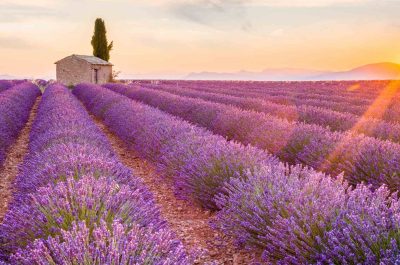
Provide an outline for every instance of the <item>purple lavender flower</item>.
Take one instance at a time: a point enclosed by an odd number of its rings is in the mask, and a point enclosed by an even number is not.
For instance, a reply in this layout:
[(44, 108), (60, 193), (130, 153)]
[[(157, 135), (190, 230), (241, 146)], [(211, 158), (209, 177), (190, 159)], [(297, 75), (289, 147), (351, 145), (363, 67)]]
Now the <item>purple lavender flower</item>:
[(324, 175), (299, 166), (293, 167), (286, 167), (282, 165), (271, 167), (266, 167), (248, 176), (248, 180), (233, 179), (225, 186), (226, 194), (217, 196), (217, 201), (222, 210), (218, 214), (218, 220), (214, 225), (226, 233), (235, 237), (238, 244), (253, 247), (264, 249), (265, 260), (282, 264), (304, 264), (309, 262), (314, 253), (318, 252), (317, 241), (319, 237), (323, 235), (325, 230), (329, 229), (329, 224), (343, 205), (346, 194), (346, 185), (339, 179), (335, 180)]
[[(353, 129), (354, 132), (360, 133), (385, 140), (400, 142), (400, 126), (399, 124), (372, 118), (362, 117), (346, 112), (344, 113), (316, 106), (306, 105), (301, 105), (297, 106), (275, 103), (274, 102), (258, 98), (251, 98), (217, 93), (218, 90), (214, 92), (202, 91), (197, 90), (186, 87), (178, 88), (173, 85), (164, 85), (158, 86), (145, 84), (143, 87), (164, 91), (186, 97), (203, 99), (209, 101), (232, 105), (247, 110), (252, 110), (269, 114), (292, 121), (302, 122), (310, 124), (316, 124), (325, 127), (329, 127), (330, 130), (337, 131), (345, 131)], [(128, 87), (124, 88), (118, 84), (106, 84), (105, 87), (131, 97), (136, 90)], [(298, 97), (305, 94), (308, 96), (311, 94), (303, 92), (295, 95)], [(346, 98), (344, 97), (339, 99), (343, 102)], [(372, 102), (368, 102), (370, 105)]]
[[(248, 99), (261, 99), (268, 102), (298, 108), (305, 106), (315, 107), (338, 112), (346, 115), (351, 113), (362, 117), (379, 95), (391, 88), (394, 93), (398, 87), (398, 83), (389, 80), (387, 81), (343, 81), (339, 82), (335, 81), (324, 82), (231, 82), (209, 81), (160, 81), (156, 83), (140, 82), (141, 87), (142, 86), (163, 90), (170, 87), (180, 91), (194, 90), (198, 92), (211, 92), (215, 94), (233, 96)], [(399, 93), (396, 93), (382, 117), (371, 112), (367, 118), (381, 118), (390, 122), (399, 122)], [(351, 90), (351, 87), (357, 87), (362, 89)]]
[[(182, 197), (192, 199), (204, 207), (211, 209), (217, 209), (214, 200), (214, 196), (222, 191), (222, 185), (232, 177), (245, 177), (245, 170), (254, 170), (264, 163), (277, 163), (276, 158), (256, 148), (241, 145), (233, 142), (229, 143), (222, 137), (213, 135), (209, 132), (174, 117), (142, 104), (132, 101), (127, 98), (100, 87), (88, 84), (82, 84), (77, 86), (74, 92), (85, 104), (89, 110), (99, 117), (123, 140), (142, 155), (155, 163), (160, 171), (165, 174), (174, 174), (176, 178), (176, 189)], [(97, 112), (103, 106), (107, 106), (107, 111)]]
[(214, 225), (226, 233), (235, 237), (238, 244), (250, 247), (264, 249), (263, 256), (265, 261), (280, 264), (377, 264), (381, 262), (394, 265), (399, 256), (399, 201), (396, 194), (390, 195), (389, 189), (382, 187), (372, 192), (370, 187), (360, 184), (353, 190), (339, 179), (335, 180), (318, 173), (299, 167), (290, 167), (279, 166), (268, 167), (249, 175), (248, 180), (233, 179), (225, 186), (226, 194), (217, 196), (217, 201), (222, 210), (218, 214), (218, 218)]
[(8, 80), (0, 80), (0, 92), (2, 92), (10, 88), (14, 85), (12, 81)]
[(38, 238), (46, 238), (49, 236), (55, 236), (60, 234), (61, 230), (70, 230), (74, 222), (79, 221), (84, 222), (90, 231), (102, 220), (110, 225), (114, 220), (118, 219), (121, 223), (125, 224), (127, 231), (134, 225), (145, 227), (152, 225), (156, 230), (165, 227), (164, 221), (160, 219), (159, 212), (152, 201), (145, 201), (140, 190), (134, 190), (125, 185), (120, 185), (112, 178), (88, 176), (81, 176), (78, 180), (70, 178), (60, 182), (56, 185), (50, 185), (40, 188), (27, 199), (17, 205), (15, 203), (7, 213), (1, 226), (1, 238), (6, 239), (5, 246), (11, 250), (22, 247)]
[[(93, 85), (83, 84), (78, 86), (74, 92), (91, 112), (103, 120), (127, 145), (155, 163), (160, 171), (175, 175), (176, 187), (186, 198), (190, 197), (205, 207), (212, 209), (220, 209), (215, 227), (236, 238), (238, 244), (251, 248), (263, 249), (264, 261), (279, 264), (353, 264), (390, 263), (398, 259), (398, 245), (397, 226), (399, 213), (397, 198), (390, 196), (388, 188), (380, 187), (382, 183), (396, 183), (396, 166), (398, 149), (396, 144), (358, 135), (335, 133), (315, 125), (301, 124), (296, 127), (292, 123), (268, 117), (269, 121), (261, 124), (256, 122), (268, 116), (261, 114), (253, 114), (211, 103), (187, 100), (174, 96), (161, 96), (157, 93), (144, 92), (139, 89), (113, 85), (113, 89), (131, 93), (163, 109), (235, 139), (248, 143), (257, 143), (257, 147), (269, 146), (278, 154), (294, 164), (300, 162), (332, 172), (344, 171), (353, 173), (345, 176), (354, 184), (364, 179), (373, 184), (377, 191), (372, 191), (372, 187), (361, 184), (353, 191), (342, 176), (334, 178), (301, 166), (286, 166), (259, 149), (230, 142), (207, 131), (151, 107), (127, 99)], [(363, 151), (368, 155), (362, 158)], [(389, 167), (384, 163), (393, 163)]]
[(385, 183), (390, 189), (395, 190), (399, 189), (398, 179), (400, 174), (400, 145), (389, 141), (384, 141), (362, 135), (356, 135), (352, 132), (332, 132), (328, 129), (320, 126), (288, 121), (263, 113), (243, 110), (232, 106), (203, 100), (199, 98), (184, 97), (157, 90), (115, 84), (105, 86), (132, 99), (138, 100), (167, 112), (204, 127), (215, 133), (240, 142), (244, 144), (249, 144), (268, 151), (291, 164), (301, 163), (332, 175), (336, 175), (344, 171), (347, 179), (353, 184), (364, 182), (373, 185), (373, 189), (378, 187)]
[(7, 150), (13, 143), (16, 139), (20, 131), (28, 120), (30, 111), (36, 99), (40, 94), (39, 88), (31, 83), (27, 82), (18, 85), (12, 86), (0, 94), (0, 162), (0, 166), (2, 165), (5, 159)]
[(400, 203), (397, 193), (391, 194), (389, 190), (383, 186), (375, 191), (371, 191), (369, 187), (363, 185), (359, 185), (353, 190), (349, 191), (348, 196), (340, 212), (331, 224), (330, 230), (326, 231), (325, 235), (320, 238), (319, 242), (320, 253), (314, 258), (318, 261), (334, 264), (397, 264), (400, 259)]
[(92, 231), (83, 222), (75, 223), (70, 231), (62, 231), (62, 235), (44, 240), (37, 240), (25, 249), (21, 249), (15, 254), (11, 256), (11, 262), (17, 264), (100, 264), (158, 264), (162, 265), (175, 264), (192, 264), (191, 260), (188, 258), (182, 245), (179, 241), (174, 240), (174, 236), (167, 230), (154, 230), (151, 228), (142, 228), (138, 226), (132, 226), (128, 233), (125, 225), (117, 221), (115, 221), (110, 224), (102, 222), (94, 227)]
[[(15, 192), (3, 222), (0, 226), (0, 259), (7, 261), (18, 248), (30, 245), (35, 241), (46, 242), (48, 237), (60, 238), (74, 229), (74, 223), (83, 221), (91, 237), (86, 240), (91, 244), (98, 239), (92, 237), (99, 225), (111, 227), (116, 221), (126, 230), (114, 235), (113, 244), (124, 243), (124, 236), (141, 227), (153, 235), (163, 230), (168, 236), (159, 247), (166, 245), (173, 246), (179, 244), (168, 231), (151, 194), (139, 178), (133, 176), (130, 170), (121, 164), (106, 137), (93, 122), (80, 102), (65, 87), (55, 84), (47, 88), (42, 98), (30, 136), (29, 152), (14, 183)], [(147, 242), (144, 237), (137, 237), (135, 242), (140, 245), (139, 251), (146, 248)], [(71, 244), (83, 249), (88, 245), (83, 241), (74, 241), (70, 239)], [(158, 257), (166, 254), (153, 254)], [(64, 237), (58, 242), (65, 242)], [(124, 251), (120, 247), (117, 251)]]

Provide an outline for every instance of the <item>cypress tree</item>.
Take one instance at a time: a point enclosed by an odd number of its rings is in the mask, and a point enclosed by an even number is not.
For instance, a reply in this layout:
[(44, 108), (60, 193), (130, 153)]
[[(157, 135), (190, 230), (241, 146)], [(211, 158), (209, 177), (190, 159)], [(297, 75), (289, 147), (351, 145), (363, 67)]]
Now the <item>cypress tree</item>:
[(110, 57), (110, 51), (112, 50), (113, 46), (113, 42), (112, 40), (110, 44), (108, 44), (106, 33), (106, 29), (105, 24), (103, 19), (99, 18), (97, 18), (95, 22), (94, 33), (92, 38), (91, 43), (93, 47), (93, 55), (102, 59), (106, 61), (109, 61)]

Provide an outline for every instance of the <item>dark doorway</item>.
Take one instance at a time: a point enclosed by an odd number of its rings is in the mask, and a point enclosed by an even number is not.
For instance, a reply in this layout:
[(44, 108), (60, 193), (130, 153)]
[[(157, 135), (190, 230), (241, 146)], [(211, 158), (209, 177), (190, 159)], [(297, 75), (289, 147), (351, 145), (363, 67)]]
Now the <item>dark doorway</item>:
[(95, 81), (94, 79), (96, 85), (97, 83), (98, 85), (98, 69), (94, 69), (94, 77)]

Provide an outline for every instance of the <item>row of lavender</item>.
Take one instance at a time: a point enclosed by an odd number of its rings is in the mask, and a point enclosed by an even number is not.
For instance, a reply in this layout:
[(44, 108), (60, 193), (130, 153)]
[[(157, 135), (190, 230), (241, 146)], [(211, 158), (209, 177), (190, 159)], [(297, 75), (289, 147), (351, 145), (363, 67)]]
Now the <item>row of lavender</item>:
[[(248, 87), (233, 88), (233, 90), (240, 92), (247, 92), (264, 95), (290, 97), (300, 99), (308, 99), (323, 100), (329, 98), (329, 101), (338, 102), (345, 102), (352, 105), (367, 105), (371, 104), (377, 95), (371, 98), (364, 90), (365, 86), (359, 86), (359, 89), (363, 91), (363, 93), (349, 93), (346, 91), (337, 91), (333, 93), (329, 90), (325, 90), (325, 88), (321, 87), (317, 90), (312, 90), (307, 84), (307, 82), (298, 82), (296, 89), (283, 83), (282, 82), (281, 87), (256, 87), (254, 88), (250, 86)], [(221, 83), (219, 87), (223, 87)], [(354, 87), (358, 87), (355, 84)], [(349, 89), (353, 89), (350, 86)]]
[(348, 98), (363, 98), (369, 100), (373, 100), (389, 85), (397, 80), (382, 80), (334, 81), (251, 81), (222, 81), (200, 80), (119, 80), (125, 84), (130, 84), (134, 83), (143, 85), (154, 84), (182, 87), (199, 88), (206, 87), (215, 89), (219, 89), (221, 87), (229, 87), (233, 90), (240, 91), (260, 91), (269, 90), (278, 93), (287, 91), (297, 93), (309, 93), (313, 96), (324, 95), (335, 95)]
[(14, 264), (189, 264), (182, 244), (174, 236), (163, 221), (150, 193), (138, 178), (132, 175), (129, 169), (120, 163), (106, 137), (94, 123), (81, 104), (64, 86), (52, 85), (45, 90), (30, 136), (29, 152), (22, 165), (20, 172), (15, 181), (13, 199), (0, 227), (0, 260)]
[[(190, 85), (192, 87), (210, 87), (217, 88), (222, 86), (225, 84), (235, 90), (244, 90), (248, 91), (250, 90), (261, 91), (265, 90), (278, 91), (290, 91), (304, 93), (310, 93), (314, 95), (326, 95), (330, 94), (335, 95), (339, 95), (344, 97), (373, 99), (383, 91), (387, 86), (396, 80), (365, 80), (343, 81), (264, 81), (266, 82), (258, 81), (201, 81), (164, 80), (156, 82), (158, 83), (182, 86)], [(140, 83), (156, 83), (153, 81), (140, 81)]]
[(27, 82), (27, 80), (0, 80), (0, 92), (4, 91), (16, 85), (17, 85)]
[(5, 159), (8, 148), (13, 144), (22, 128), (23, 128), (29, 117), (30, 111), (36, 99), (40, 94), (38, 87), (29, 82), (25, 82), (8, 89), (1, 93), (0, 94), (0, 166), (3, 164)]
[(95, 85), (78, 85), (74, 92), (90, 111), (98, 117), (130, 147), (138, 151), (141, 155), (155, 163), (160, 171), (174, 175), (178, 192), (208, 208), (220, 210), (214, 226), (235, 237), (239, 244), (262, 249), (264, 261), (280, 264), (374, 264), (381, 262), (392, 265), (399, 256), (400, 229), (400, 203), (396, 195), (390, 196), (389, 190), (383, 187), (373, 191), (361, 184), (352, 190), (341, 178), (335, 179), (301, 166), (286, 166), (264, 152), (232, 142), (166, 113)]
[[(360, 95), (351, 95), (340, 93), (332, 93), (330, 90), (326, 91), (322, 88), (318, 91), (313, 91), (307, 86), (307, 82), (298, 82), (298, 88), (294, 89), (282, 82), (280, 89), (273, 87), (271, 88), (267, 86), (263, 87), (254, 87), (250, 86), (242, 87), (229, 86), (229, 91), (233, 91), (239, 93), (247, 93), (251, 95), (266, 95), (279, 98), (294, 98), (304, 100), (310, 99), (315, 100), (326, 100), (328, 97), (330, 102), (345, 102), (352, 105), (363, 105), (370, 104), (372, 99), (366, 98), (364, 94)], [(188, 83), (182, 82), (178, 87), (181, 88), (187, 88), (196, 90), (200, 90), (206, 89), (209, 91), (217, 91), (228, 87), (228, 84), (225, 84), (222, 82), (218, 84), (214, 84), (213, 86), (201, 85), (194, 83)], [(176, 85), (171, 85), (171, 87), (177, 87)]]
[(334, 90), (325, 88), (323, 84), (309, 87), (307, 82), (297, 82), (294, 87), (288, 86), (283, 84), (279, 87), (258, 87), (256, 88), (248, 87), (240, 89), (242, 91), (251, 91), (270, 95), (283, 96), (288, 96), (306, 99), (310, 94), (310, 98), (317, 99), (323, 99), (328, 97), (330, 101), (342, 102), (346, 102), (353, 105), (369, 105), (390, 87), (397, 87), (392, 96), (395, 102), (399, 103), (400, 97), (400, 91), (398, 90), (399, 82), (398, 80), (389, 80), (385, 81), (366, 81), (354, 82), (346, 87), (343, 87), (342, 82), (344, 81), (337, 81), (333, 84), (343, 88)]
[(214, 135), (205, 129), (195, 126), (148, 106), (133, 101), (128, 98), (101, 87), (87, 84), (81, 84), (76, 87), (73, 93), (84, 103), (88, 110), (99, 118), (131, 148), (137, 151), (143, 156), (156, 164), (163, 174), (179, 174), (180, 179), (177, 183), (179, 195), (183, 197), (191, 197), (203, 206), (212, 209), (218, 209), (213, 198), (217, 194), (221, 192), (220, 183), (231, 177), (247, 174), (245, 169), (252, 169), (261, 163), (271, 164), (278, 163), (277, 159), (256, 148), (228, 142), (221, 136)]
[(13, 83), (11, 81), (7, 80), (0, 80), (0, 92), (4, 91), (12, 87), (13, 85)]
[[(347, 102), (356, 105), (370, 104), (385, 90), (389, 87), (395, 84), (400, 84), (394, 80), (386, 80), (384, 81), (343, 81), (321, 82), (308, 82), (304, 81), (300, 82), (243, 82), (235, 83), (223, 81), (214, 82), (212, 81), (171, 81), (162, 81), (161, 84), (178, 87), (199, 88), (209, 88), (213, 90), (217, 90), (224, 87), (229, 87), (231, 90), (245, 92), (255, 92), (278, 96), (286, 96), (317, 99), (320, 100), (329, 97), (330, 101)], [(398, 100), (400, 96), (400, 91), (396, 90), (394, 97)]]
[(56, 82), (53, 80), (34, 79), (30, 80), (26, 79), (22, 79), (20, 80), (0, 80), (0, 92), (2, 92), (15, 86), (23, 83), (28, 82), (32, 83), (36, 85), (41, 89), (43, 89), (48, 85)]
[[(400, 122), (400, 101), (399, 99), (400, 81), (394, 81), (381, 91), (381, 93), (369, 104), (358, 105), (352, 104), (344, 100), (340, 101), (332, 101), (331, 99), (334, 94), (321, 95), (318, 99), (308, 97), (308, 92), (304, 92), (305, 98), (298, 98), (294, 96), (274, 96), (267, 93), (233, 89), (226, 84), (222, 83), (219, 87), (197, 86), (184, 86), (184, 88), (191, 88), (199, 91), (203, 91), (243, 97), (258, 98), (280, 104), (292, 105), (296, 106), (307, 105), (319, 107), (336, 111), (355, 114), (361, 116), (368, 114), (368, 118), (374, 118), (383, 119), (392, 122)], [(379, 108), (375, 109), (369, 108), (374, 104), (379, 103)], [(301, 82), (298, 82), (299, 85), (305, 85)], [(282, 89), (285, 89), (284, 84)]]
[(165, 86), (144, 86), (153, 89), (157, 89), (178, 95), (194, 98), (200, 98), (209, 101), (232, 105), (243, 109), (261, 112), (291, 121), (303, 122), (310, 124), (315, 124), (326, 127), (333, 131), (346, 131), (350, 130), (355, 133), (361, 133), (373, 137), (396, 142), (400, 142), (400, 124), (396, 123), (392, 123), (377, 119), (361, 117), (350, 113), (342, 113), (318, 107), (303, 105), (297, 107), (289, 105), (279, 104), (255, 98), (250, 98), (233, 96), (215, 93), (198, 91), (190, 89), (182, 89)]
[(338, 174), (344, 171), (346, 179), (352, 184), (366, 182), (376, 188), (384, 183), (392, 190), (398, 190), (400, 186), (400, 145), (387, 141), (381, 141), (377, 139), (349, 133), (332, 132), (320, 126), (290, 122), (262, 113), (244, 110), (223, 104), (210, 102), (198, 99), (183, 97), (164, 92), (147, 89), (140, 89), (118, 84), (109, 84), (105, 86), (112, 90), (116, 91), (133, 99), (141, 101), (189, 121), (196, 123), (216, 133), (245, 144), (250, 144), (276, 155), (282, 160), (291, 164), (301, 163), (334, 175)]

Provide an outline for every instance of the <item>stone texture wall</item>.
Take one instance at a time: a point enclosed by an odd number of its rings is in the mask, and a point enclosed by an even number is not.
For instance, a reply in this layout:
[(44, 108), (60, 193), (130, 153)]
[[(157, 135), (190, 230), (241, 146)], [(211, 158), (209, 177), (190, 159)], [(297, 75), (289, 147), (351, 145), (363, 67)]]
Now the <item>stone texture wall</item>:
[(85, 82), (88, 83), (95, 83), (95, 73), (94, 69), (98, 69), (98, 84), (109, 83), (112, 72), (112, 66), (93, 65), (83, 60), (73, 57), (68, 57), (56, 63), (56, 75), (57, 81), (62, 83), (65, 85), (74, 85)]
[(98, 71), (97, 75), (98, 75), (97, 83), (99, 84), (103, 84), (109, 82), (111, 78), (112, 72), (112, 66), (102, 65), (93, 65), (92, 74), (92, 80), (91, 82), (95, 83), (95, 73), (94, 69), (97, 69)]

